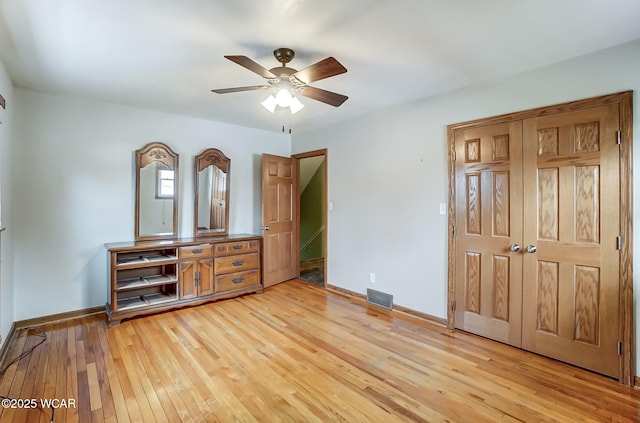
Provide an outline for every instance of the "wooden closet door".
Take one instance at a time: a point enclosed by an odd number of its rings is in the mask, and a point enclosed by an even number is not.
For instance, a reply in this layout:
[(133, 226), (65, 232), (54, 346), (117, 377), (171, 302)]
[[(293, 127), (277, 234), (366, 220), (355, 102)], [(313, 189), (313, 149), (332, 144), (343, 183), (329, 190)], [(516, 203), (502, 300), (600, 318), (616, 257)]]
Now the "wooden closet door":
[[(618, 104), (524, 120), (524, 220), (523, 345), (525, 349), (615, 377), (619, 374), (618, 344), (619, 334), (619, 255), (617, 239), (619, 232), (619, 150), (616, 133), (619, 127)], [(526, 251), (526, 245), (531, 245), (530, 252)]]
[(522, 239), (522, 123), (518, 122), (455, 130), (456, 224), (455, 327), (515, 346), (521, 346), (522, 253), (510, 249), (510, 244), (520, 244)]

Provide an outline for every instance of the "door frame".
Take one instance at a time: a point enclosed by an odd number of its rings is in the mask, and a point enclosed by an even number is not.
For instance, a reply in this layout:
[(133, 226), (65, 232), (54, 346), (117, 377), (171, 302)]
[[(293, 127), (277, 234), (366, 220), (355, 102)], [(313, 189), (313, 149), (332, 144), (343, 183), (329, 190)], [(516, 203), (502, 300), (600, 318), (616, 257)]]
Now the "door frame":
[[(325, 170), (324, 174), (324, 189), (322, 194), (324, 202), (324, 208), (322, 211), (323, 220), (325, 223), (325, 229), (322, 234), (323, 242), (323, 259), (324, 273), (325, 275), (323, 283), (325, 289), (327, 285), (327, 267), (328, 263), (327, 256), (328, 248), (327, 244), (328, 222), (328, 148), (295, 154), (290, 156), (295, 160), (295, 167), (297, 174), (296, 203), (298, 231), (297, 256), (299, 262), (300, 260), (300, 246), (299, 242), (300, 224), (300, 174), (300, 160), (306, 158), (324, 156), (324, 166)], [(298, 265), (298, 278), (300, 275), (300, 268)]]
[(620, 109), (620, 131), (621, 135), (620, 154), (620, 234), (623, 240), (620, 252), (620, 282), (619, 314), (620, 330), (619, 337), (621, 345), (620, 352), (619, 383), (632, 387), (635, 382), (634, 363), (633, 277), (632, 261), (633, 255), (633, 233), (632, 229), (633, 207), (633, 182), (632, 178), (633, 160), (632, 149), (633, 145), (633, 91), (626, 91), (617, 93), (491, 117), (449, 125), (447, 127), (448, 178), (449, 188), (448, 211), (448, 274), (447, 309), (447, 327), (455, 330), (455, 301), (456, 259), (455, 225), (456, 219), (455, 196), (455, 145), (454, 132), (459, 129), (510, 122), (565, 112), (590, 108), (617, 103)]

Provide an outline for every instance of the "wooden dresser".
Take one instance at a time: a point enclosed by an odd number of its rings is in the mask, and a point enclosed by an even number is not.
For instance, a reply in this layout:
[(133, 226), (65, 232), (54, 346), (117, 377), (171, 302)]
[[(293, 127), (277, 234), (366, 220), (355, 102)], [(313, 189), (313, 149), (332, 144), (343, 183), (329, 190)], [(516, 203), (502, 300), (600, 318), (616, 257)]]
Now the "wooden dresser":
[(109, 301), (106, 305), (106, 312), (110, 325), (119, 324), (122, 319), (163, 311), (174, 308), (238, 296), (243, 294), (262, 291), (261, 262), (262, 237), (249, 234), (241, 234), (210, 238), (188, 238), (169, 240), (111, 243), (105, 244), (109, 260)]

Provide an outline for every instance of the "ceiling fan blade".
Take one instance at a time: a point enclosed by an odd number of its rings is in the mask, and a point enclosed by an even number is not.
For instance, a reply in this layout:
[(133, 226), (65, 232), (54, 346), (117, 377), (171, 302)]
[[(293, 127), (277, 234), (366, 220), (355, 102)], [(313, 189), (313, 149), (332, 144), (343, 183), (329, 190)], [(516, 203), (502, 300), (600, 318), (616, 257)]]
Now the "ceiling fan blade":
[(300, 92), (303, 96), (337, 107), (344, 103), (348, 98), (347, 96), (333, 92), (309, 86), (305, 86)]
[(271, 86), (269, 85), (256, 85), (254, 86), (237, 87), (233, 88), (217, 89), (213, 89), (210, 91), (220, 94), (232, 93), (245, 91), (260, 90), (271, 88)]
[(238, 64), (267, 79), (277, 78), (278, 77), (268, 70), (251, 59), (245, 56), (223, 56), (226, 58)]
[(333, 57), (329, 57), (305, 68), (291, 75), (306, 84), (340, 74), (347, 72), (347, 69), (334, 58)]

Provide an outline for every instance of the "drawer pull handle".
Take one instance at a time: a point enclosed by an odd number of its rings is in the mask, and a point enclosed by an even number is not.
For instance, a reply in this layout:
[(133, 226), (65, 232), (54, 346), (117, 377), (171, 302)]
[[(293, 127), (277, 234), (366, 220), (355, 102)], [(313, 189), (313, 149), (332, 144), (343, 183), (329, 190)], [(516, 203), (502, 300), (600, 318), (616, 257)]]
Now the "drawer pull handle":
[(204, 251), (201, 249), (196, 249), (191, 252), (194, 254), (200, 254)]
[(235, 245), (234, 244), (233, 249), (238, 250), (242, 249), (244, 247), (241, 245)]
[(231, 279), (234, 284), (238, 284), (243, 282), (244, 280), (244, 278), (242, 277), (238, 278)]
[(231, 264), (234, 266), (240, 266), (244, 264), (244, 261), (242, 260), (237, 260), (239, 261), (235, 261)]

